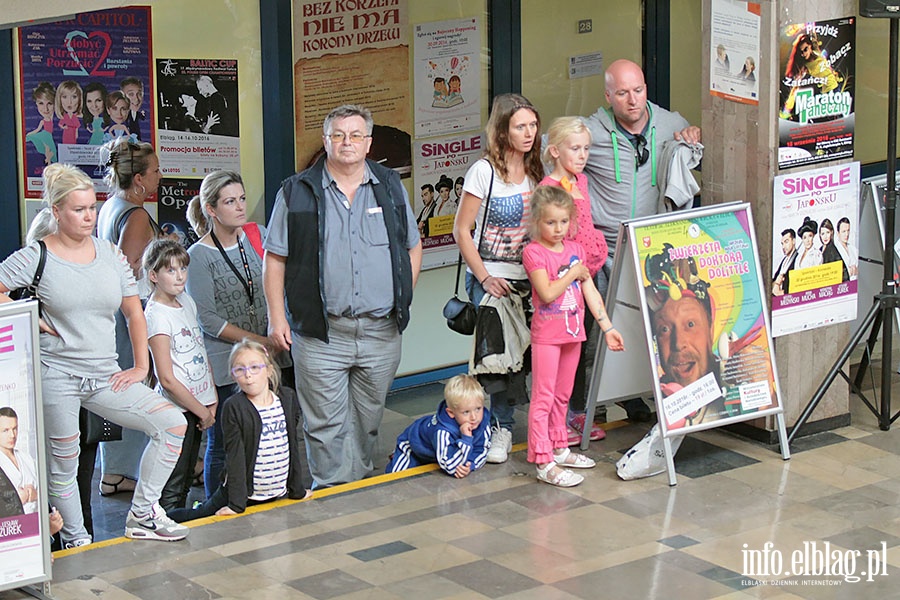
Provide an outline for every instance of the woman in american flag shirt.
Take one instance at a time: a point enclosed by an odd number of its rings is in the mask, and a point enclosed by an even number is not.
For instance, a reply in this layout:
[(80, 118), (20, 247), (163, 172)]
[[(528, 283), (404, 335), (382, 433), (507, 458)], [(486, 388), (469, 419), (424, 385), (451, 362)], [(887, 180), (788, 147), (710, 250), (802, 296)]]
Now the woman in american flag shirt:
[[(516, 94), (504, 94), (495, 97), (486, 129), (487, 146), (484, 157), (474, 163), (467, 173), (453, 231), (454, 237), (467, 266), (466, 287), (469, 297), (477, 307), (486, 293), (498, 298), (513, 293), (523, 293), (527, 297), (530, 291), (522, 261), (522, 252), (528, 241), (531, 192), (542, 178), (540, 117), (536, 108), (523, 96)], [(515, 398), (508, 392), (513, 389), (525, 390), (515, 379), (524, 378), (524, 369), (507, 382), (506, 390), (491, 394), (491, 410), (499, 422), (494, 428), (492, 446), (486, 461), (494, 463), (504, 463), (511, 447)]]

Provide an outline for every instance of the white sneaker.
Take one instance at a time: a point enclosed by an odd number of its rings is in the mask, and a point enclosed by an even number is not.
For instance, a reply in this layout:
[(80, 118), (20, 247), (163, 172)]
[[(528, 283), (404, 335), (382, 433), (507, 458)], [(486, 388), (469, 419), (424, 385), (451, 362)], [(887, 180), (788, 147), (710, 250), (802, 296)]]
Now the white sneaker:
[(92, 543), (91, 538), (82, 538), (71, 541), (67, 541), (64, 545), (64, 549), (69, 549), (76, 548), (88, 545)]
[(508, 454), (512, 448), (512, 433), (508, 430), (498, 426), (492, 427), (491, 445), (486, 458), (486, 462), (497, 464), (506, 462), (508, 458)]
[(133, 510), (129, 510), (126, 520), (125, 537), (133, 539), (146, 539), (168, 541), (178, 541), (184, 539), (189, 534), (189, 528), (176, 522), (167, 516), (164, 510), (158, 503), (154, 503), (149, 514), (142, 516), (136, 515)]

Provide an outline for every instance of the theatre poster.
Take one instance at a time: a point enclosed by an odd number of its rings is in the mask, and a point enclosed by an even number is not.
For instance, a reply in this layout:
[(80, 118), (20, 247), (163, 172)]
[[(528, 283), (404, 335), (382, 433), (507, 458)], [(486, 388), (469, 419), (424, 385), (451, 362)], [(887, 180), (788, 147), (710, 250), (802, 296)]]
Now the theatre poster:
[(414, 143), (414, 157), (413, 212), (416, 217), (423, 245), (423, 270), (454, 263), (457, 259), (458, 250), (452, 234), (455, 219), (462, 193), (463, 179), (469, 167), (483, 155), (484, 142), (480, 132), (428, 139)]
[(749, 205), (735, 203), (633, 221), (629, 231), (647, 340), (654, 372), (653, 381), (663, 434), (688, 432), (756, 418), (780, 410), (776, 374), (755, 238)]
[(136, 141), (154, 142), (155, 130), (150, 6), (134, 6), (79, 14), (70, 19), (19, 28), (19, 81), (23, 136), (21, 143), (24, 171), (24, 198), (40, 198), (42, 190), (42, 175), (45, 165), (57, 162), (76, 164), (92, 177), (101, 199), (105, 196), (104, 170), (99, 150), (102, 143), (125, 135)]
[(190, 247), (199, 237), (190, 225), (186, 216), (187, 206), (194, 196), (198, 195), (202, 180), (196, 178), (166, 177), (160, 180), (157, 207), (157, 220), (163, 232), (170, 236), (174, 235), (181, 244), (186, 248)]
[(856, 16), (830, 20), (788, 24), (781, 28), (779, 40), (779, 142), (778, 165), (780, 169), (824, 162), (853, 157), (855, 120), (855, 44)]
[(334, 2), (293, 0), (295, 135), (296, 159), (298, 171), (310, 166), (323, 154), (323, 122), (328, 113), (338, 105), (355, 104), (364, 106), (372, 112), (375, 124), (368, 158), (396, 171), (404, 178), (411, 177), (412, 165), (411, 135), (412, 119), (409, 97), (409, 35), (408, 0), (393, 0), (382, 2)]
[(775, 177), (774, 184), (772, 267), (770, 282), (772, 293), (772, 319), (773, 337), (853, 320), (857, 316), (860, 173), (858, 162), (844, 164)]

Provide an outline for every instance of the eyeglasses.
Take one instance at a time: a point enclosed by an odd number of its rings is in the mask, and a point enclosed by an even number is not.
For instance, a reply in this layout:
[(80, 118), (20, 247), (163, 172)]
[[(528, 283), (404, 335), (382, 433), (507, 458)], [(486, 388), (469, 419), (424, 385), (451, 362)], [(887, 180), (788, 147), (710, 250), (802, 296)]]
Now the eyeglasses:
[(349, 139), (351, 143), (357, 144), (361, 143), (367, 138), (372, 137), (369, 135), (365, 135), (359, 132), (355, 132), (348, 134), (341, 132), (335, 132), (326, 136), (334, 143), (338, 144), (343, 143), (345, 139)]
[(256, 375), (260, 373), (268, 366), (264, 364), (255, 364), (251, 365), (234, 367), (230, 370), (234, 378), (244, 378), (247, 374)]
[(635, 170), (647, 163), (650, 157), (650, 153), (647, 147), (647, 139), (642, 135), (636, 135), (634, 139), (635, 141)]

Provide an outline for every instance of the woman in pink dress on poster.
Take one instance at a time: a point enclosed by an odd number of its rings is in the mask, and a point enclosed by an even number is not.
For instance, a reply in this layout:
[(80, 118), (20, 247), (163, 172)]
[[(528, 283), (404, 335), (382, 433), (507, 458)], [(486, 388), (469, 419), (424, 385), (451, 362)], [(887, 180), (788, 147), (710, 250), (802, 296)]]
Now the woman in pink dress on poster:
[(71, 80), (66, 80), (59, 84), (56, 94), (55, 103), (55, 109), (59, 124), (63, 131), (62, 138), (62, 144), (77, 144), (78, 131), (81, 126), (81, 116), (83, 108), (83, 93), (79, 84)]

